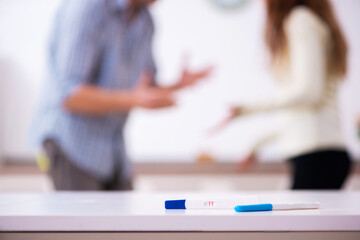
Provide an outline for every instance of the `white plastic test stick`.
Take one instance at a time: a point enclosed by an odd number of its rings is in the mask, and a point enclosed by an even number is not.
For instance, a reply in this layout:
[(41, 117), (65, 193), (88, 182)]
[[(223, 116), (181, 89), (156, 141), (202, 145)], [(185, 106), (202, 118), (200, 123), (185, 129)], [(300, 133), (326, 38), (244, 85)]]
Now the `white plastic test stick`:
[(259, 196), (253, 195), (252, 196), (248, 196), (233, 198), (215, 199), (211, 198), (207, 199), (186, 199), (170, 200), (166, 200), (165, 203), (165, 209), (234, 209), (234, 207), (238, 205), (253, 204), (259, 204), (260, 200)]
[(318, 202), (295, 202), (293, 203), (273, 203), (273, 210), (282, 210), (305, 209), (317, 209), (320, 207), (320, 203)]

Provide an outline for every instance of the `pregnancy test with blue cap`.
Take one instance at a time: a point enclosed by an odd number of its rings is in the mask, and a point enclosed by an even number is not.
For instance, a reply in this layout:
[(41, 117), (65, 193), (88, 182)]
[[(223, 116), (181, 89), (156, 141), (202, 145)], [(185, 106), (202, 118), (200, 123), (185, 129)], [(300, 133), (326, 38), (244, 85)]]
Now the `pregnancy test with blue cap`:
[(170, 200), (166, 200), (165, 203), (165, 209), (232, 209), (236, 206), (239, 205), (252, 204), (256, 204), (260, 203), (260, 201), (259, 196), (244, 196), (244, 197), (217, 199), (190, 199)]
[(263, 204), (247, 205), (241, 205), (237, 206), (234, 208), (236, 212), (244, 212), (263, 211), (284, 210), (296, 210), (313, 209), (317, 209), (321, 206), (319, 202), (296, 202), (294, 203), (272, 203), (274, 204), (268, 203)]

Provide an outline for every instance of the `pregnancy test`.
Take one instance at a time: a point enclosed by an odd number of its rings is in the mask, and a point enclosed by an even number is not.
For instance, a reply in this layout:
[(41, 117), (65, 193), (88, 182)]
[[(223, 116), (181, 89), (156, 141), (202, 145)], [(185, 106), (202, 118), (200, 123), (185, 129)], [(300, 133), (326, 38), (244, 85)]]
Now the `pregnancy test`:
[(166, 200), (165, 203), (165, 209), (232, 209), (236, 206), (239, 205), (252, 204), (256, 204), (260, 203), (259, 196), (246, 196), (242, 197), (225, 199), (188, 199), (170, 200)]
[(295, 202), (293, 203), (272, 203), (274, 204), (268, 203), (263, 204), (245, 205), (239, 205), (234, 208), (236, 212), (244, 212), (263, 211), (284, 210), (296, 210), (313, 209), (317, 209), (321, 206), (319, 202)]

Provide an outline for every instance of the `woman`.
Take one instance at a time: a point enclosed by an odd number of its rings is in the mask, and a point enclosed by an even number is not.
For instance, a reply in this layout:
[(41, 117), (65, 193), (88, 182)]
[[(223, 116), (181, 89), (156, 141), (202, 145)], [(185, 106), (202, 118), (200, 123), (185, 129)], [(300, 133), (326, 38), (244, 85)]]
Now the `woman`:
[[(281, 135), (287, 140), (283, 146), (286, 156), (293, 165), (293, 189), (340, 189), (349, 173), (351, 162), (346, 151), (340, 128), (339, 117), (339, 112), (336, 101), (336, 95), (338, 84), (347, 72), (347, 45), (328, 0), (266, 0), (267, 22), (265, 34), (266, 43), (269, 50), (272, 62), (272, 68), (281, 91), (275, 98), (249, 106), (240, 106), (232, 108), (230, 115), (223, 123), (227, 123), (237, 117), (241, 117), (251, 114), (281, 110), (286, 118), (286, 124)], [(247, 165), (252, 161), (253, 157), (248, 157), (243, 164)]]

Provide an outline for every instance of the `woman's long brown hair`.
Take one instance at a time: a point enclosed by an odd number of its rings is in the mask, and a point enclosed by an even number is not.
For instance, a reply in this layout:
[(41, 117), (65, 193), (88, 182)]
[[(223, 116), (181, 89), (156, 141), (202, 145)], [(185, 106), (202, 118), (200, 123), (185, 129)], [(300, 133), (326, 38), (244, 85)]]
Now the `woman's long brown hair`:
[(286, 38), (284, 31), (284, 21), (291, 11), (298, 6), (304, 6), (310, 9), (322, 19), (328, 26), (331, 32), (332, 44), (331, 52), (329, 56), (328, 64), (329, 64), (328, 68), (331, 73), (340, 76), (345, 76), (347, 69), (347, 44), (337, 20), (333, 12), (332, 7), (328, 0), (267, 0), (267, 18), (265, 34), (265, 39), (273, 61), (285, 51), (287, 45)]

